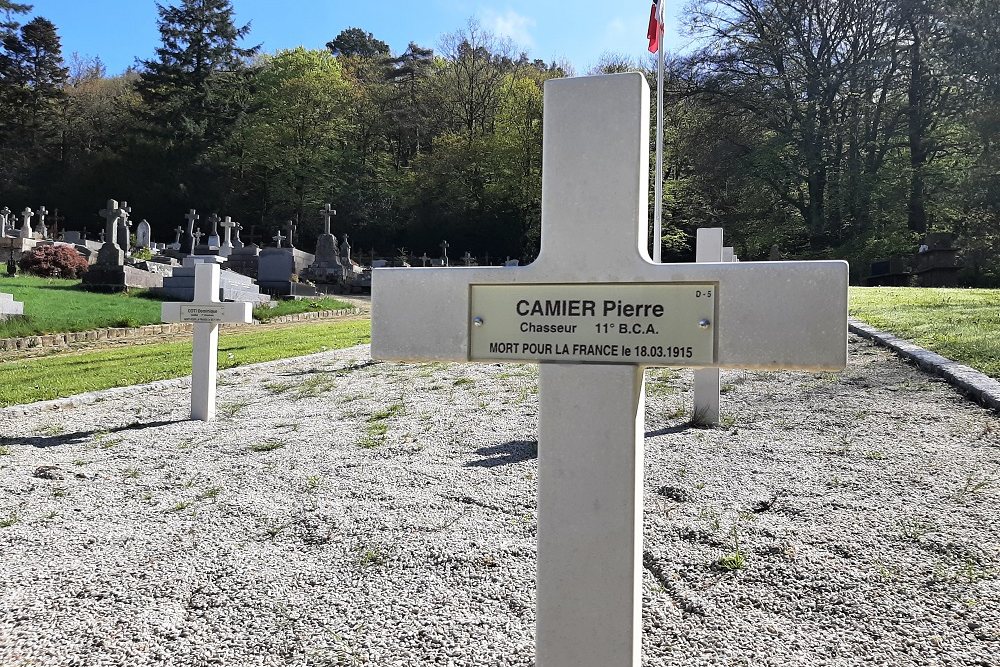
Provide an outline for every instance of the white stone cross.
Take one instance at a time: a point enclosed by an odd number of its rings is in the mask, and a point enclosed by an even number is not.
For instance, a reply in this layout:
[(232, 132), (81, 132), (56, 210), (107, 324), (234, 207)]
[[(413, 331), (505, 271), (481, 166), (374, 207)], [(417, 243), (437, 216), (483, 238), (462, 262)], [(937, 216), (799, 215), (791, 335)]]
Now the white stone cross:
[(443, 266), (448, 266), (449, 264), (447, 252), (448, 247), (450, 247), (447, 240), (443, 240), (439, 246), (442, 250), (442, 258)]
[(641, 661), (643, 443), (645, 366), (739, 367), (762, 369), (836, 370), (845, 367), (847, 352), (847, 263), (838, 261), (761, 263), (653, 264), (648, 255), (648, 151), (649, 89), (642, 74), (548, 80), (544, 92), (541, 254), (534, 263), (516, 268), (475, 267), (414, 269), (382, 268), (372, 271), (372, 358), (406, 361), (539, 361), (538, 513), (536, 663), (540, 667), (638, 667)]
[(280, 229), (277, 234), (271, 239), (276, 241), (276, 247), (281, 249), (281, 244), (287, 237), (281, 234)]
[(184, 229), (180, 226), (174, 229), (176, 235), (174, 244), (180, 246), (180, 240), (181, 236), (184, 232)]
[(193, 234), (194, 225), (196, 221), (200, 219), (200, 215), (193, 208), (184, 216), (188, 224), (188, 233)]
[(33, 215), (33, 211), (27, 206), (21, 214), (22, 218), (22, 225), (19, 233), (20, 238), (31, 238), (33, 234), (31, 223), (31, 219)]
[(336, 210), (332, 209), (332, 204), (327, 203), (323, 209), (319, 212), (324, 219), (324, 233), (328, 235), (331, 234), (331, 218), (337, 214)]
[(247, 302), (219, 303), (221, 270), (217, 263), (200, 263), (195, 266), (194, 302), (163, 302), (161, 310), (162, 321), (170, 323), (187, 322), (194, 323), (192, 377), (191, 420), (210, 421), (214, 419), (216, 408), (216, 383), (219, 329), (219, 323), (250, 323), (252, 319), (252, 304)]
[(227, 215), (219, 224), (224, 228), (224, 239), (220, 247), (219, 254), (221, 256), (230, 256), (234, 247), (232, 241), (232, 229), (238, 224)]
[(48, 230), (45, 224), (45, 219), (48, 213), (44, 205), (37, 210), (36, 214), (38, 218), (38, 232), (43, 239), (48, 236)]
[[(201, 231), (199, 226), (196, 232), (192, 235), (194, 239), (194, 245), (196, 246), (200, 245), (201, 238), (205, 235)], [(193, 255), (193, 248), (192, 253)]]
[(10, 218), (11, 210), (6, 206), (2, 209), (0, 209), (0, 237), (6, 236), (7, 230), (7, 225)]
[(101, 237), (102, 242), (108, 242), (116, 246), (117, 236), (117, 222), (122, 212), (117, 201), (109, 198), (104, 209), (98, 214), (106, 219), (106, 230), (104, 236)]

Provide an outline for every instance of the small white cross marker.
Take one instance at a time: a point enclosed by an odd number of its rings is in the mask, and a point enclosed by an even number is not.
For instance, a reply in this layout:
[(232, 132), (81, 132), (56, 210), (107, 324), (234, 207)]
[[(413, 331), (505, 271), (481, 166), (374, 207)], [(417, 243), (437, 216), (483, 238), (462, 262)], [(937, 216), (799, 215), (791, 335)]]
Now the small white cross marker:
[(216, 383), (219, 329), (219, 323), (250, 323), (252, 319), (252, 304), (244, 302), (219, 303), (220, 279), (220, 267), (213, 263), (202, 263), (195, 266), (195, 290), (193, 302), (166, 302), (162, 304), (161, 315), (162, 320), (169, 323), (188, 322), (194, 323), (192, 378), (191, 420), (213, 421), (216, 411)]
[(540, 361), (536, 666), (541, 667), (638, 667), (641, 661), (643, 435), (645, 366), (736, 367), (763, 369), (838, 370), (846, 364), (848, 267), (844, 261), (801, 262), (653, 264), (647, 250), (649, 88), (641, 74), (547, 80), (544, 99), (541, 251), (535, 263), (517, 268), (477, 267), (373, 270), (372, 357), (404, 361)]

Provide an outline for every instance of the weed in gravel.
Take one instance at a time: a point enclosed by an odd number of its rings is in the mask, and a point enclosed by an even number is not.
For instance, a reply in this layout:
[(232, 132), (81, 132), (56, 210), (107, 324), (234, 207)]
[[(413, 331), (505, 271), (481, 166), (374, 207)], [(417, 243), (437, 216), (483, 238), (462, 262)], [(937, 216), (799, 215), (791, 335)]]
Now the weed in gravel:
[(68, 490), (64, 487), (54, 487), (52, 493), (54, 498), (60, 498), (68, 496)]
[(720, 394), (727, 394), (735, 390), (735, 385), (730, 383), (720, 385)]
[(710, 528), (714, 531), (719, 531), (721, 527), (721, 516), (717, 510), (706, 508), (702, 508), (698, 514), (698, 518), (705, 521)]
[(57, 424), (52, 424), (36, 430), (36, 435), (45, 436), (55, 436), (63, 434), (65, 431), (65, 427)]
[(112, 438), (107, 440), (106, 440), (99, 443), (99, 447), (104, 450), (106, 450), (114, 447), (122, 442), (122, 438)]
[(847, 456), (850, 452), (853, 443), (852, 438), (845, 434), (840, 434), (838, 443), (831, 449), (831, 453), (840, 456)]
[(218, 497), (221, 491), (221, 488), (216, 486), (217, 487), (211, 487), (202, 491), (196, 495), (195, 499), (198, 501), (211, 500), (215, 501)]
[(866, 458), (877, 461), (879, 460), (883, 460), (887, 457), (884, 451), (878, 450), (871, 450), (866, 454)]
[(316, 491), (319, 487), (321, 482), (321, 477), (318, 475), (311, 475), (306, 478), (305, 483), (305, 490), (308, 492), (312, 492)]
[(453, 386), (467, 386), (475, 384), (475, 380), (471, 378), (462, 377), (457, 379), (453, 382)]
[(299, 431), (300, 427), (300, 423), (284, 423), (282, 424), (276, 424), (274, 428), (281, 429), (288, 429), (293, 432)]
[(401, 403), (397, 403), (391, 405), (384, 409), (374, 413), (368, 417), (368, 422), (373, 422), (382, 420), (386, 420), (392, 417), (405, 413), (405, 405)]
[(719, 558), (714, 564), (717, 569), (725, 571), (732, 571), (744, 568), (747, 564), (747, 560), (742, 552), (739, 537), (739, 532), (738, 525), (733, 524), (730, 533), (733, 543), (733, 551)]
[(252, 401), (248, 399), (242, 399), (220, 405), (218, 410), (221, 415), (225, 417), (234, 417), (244, 409), (252, 404)]
[(270, 439), (257, 443), (251, 444), (249, 448), (251, 452), (263, 453), (270, 452), (284, 447), (285, 443), (274, 439)]
[(370, 546), (359, 549), (359, 563), (362, 567), (366, 567), (384, 565), (388, 560), (386, 555), (378, 546)]
[(279, 395), (286, 392), (290, 390), (295, 386), (291, 383), (271, 383), (269, 384), (265, 384), (264, 387), (267, 391), (275, 395)]
[(134, 468), (127, 468), (123, 474), (124, 477), (130, 479), (135, 479), (139, 477), (140, 473), (138, 469)]
[(1, 445), (3, 446), (0, 446), (0, 456), (6, 456), (11, 455), (11, 451), (9, 447), (5, 445)]
[(916, 520), (904, 522), (901, 526), (901, 536), (905, 541), (918, 542), (929, 532), (935, 529), (935, 525), (931, 521)]
[(0, 518), (0, 528), (7, 528), (12, 526), (16, 524), (21, 520), (17, 512), (12, 512), (5, 517)]
[(166, 513), (171, 513), (180, 512), (188, 508), (192, 505), (192, 501), (181, 501), (167, 509), (163, 511)]
[(981, 493), (995, 483), (995, 477), (985, 473), (969, 472), (962, 489), (956, 494), (959, 501), (965, 501), (971, 496)]
[(88, 464), (89, 462), (83, 459), (81, 459), (77, 458), (72, 461), (72, 465), (77, 466), (83, 466)]
[(55, 511), (50, 511), (44, 518), (44, 520), (53, 520), (58, 517), (58, 513)]

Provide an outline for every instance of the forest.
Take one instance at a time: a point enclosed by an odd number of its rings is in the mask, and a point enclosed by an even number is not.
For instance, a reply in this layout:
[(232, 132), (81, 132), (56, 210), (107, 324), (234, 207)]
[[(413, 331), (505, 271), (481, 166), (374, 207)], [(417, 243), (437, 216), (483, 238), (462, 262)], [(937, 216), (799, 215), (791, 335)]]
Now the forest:
[[(389, 257), (407, 253), (436, 255), (441, 239), (484, 260), (533, 259), (539, 244), (543, 83), (554, 76), (643, 71), (655, 92), (655, 62), (607, 52), (589, 73), (533, 58), (471, 20), (432, 46), (412, 43), (400, 54), (362, 27), (345, 27), (321, 50), (301, 48), (263, 54), (249, 27), (235, 24), (231, 0), (184, 0), (158, 5), (160, 41), (134, 69), (109, 76), (99, 58), (62, 53), (58, 27), (21, 2), (0, 1), (0, 206), (58, 208), (66, 229), (100, 229), (98, 211), (109, 196), (128, 201), (137, 219), (148, 218), (159, 240), (170, 240), (188, 208), (230, 216), (244, 224), (244, 240), (262, 242), (290, 220), (297, 221), (301, 244), (308, 249), (321, 228), (320, 208), (329, 201), (337, 209), (333, 232), (348, 233), (356, 249)], [(693, 46), (667, 58), (663, 261), (690, 261), (695, 228), (720, 225), (741, 259), (766, 259), (776, 244), (782, 258), (844, 258), (858, 280), (873, 259), (914, 253), (928, 232), (949, 232), (962, 252), (965, 285), (1000, 286), (1000, 0), (694, 0), (683, 16)]]

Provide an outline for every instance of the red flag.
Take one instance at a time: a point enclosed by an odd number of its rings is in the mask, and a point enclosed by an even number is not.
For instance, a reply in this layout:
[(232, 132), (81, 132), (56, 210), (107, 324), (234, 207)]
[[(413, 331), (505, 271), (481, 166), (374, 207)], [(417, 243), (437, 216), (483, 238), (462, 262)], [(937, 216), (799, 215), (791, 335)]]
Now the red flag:
[(647, 33), (647, 37), (649, 41), (649, 45), (648, 50), (652, 53), (658, 52), (660, 41), (664, 26), (660, 21), (657, 9), (659, 9), (655, 0), (651, 7), (650, 16)]

